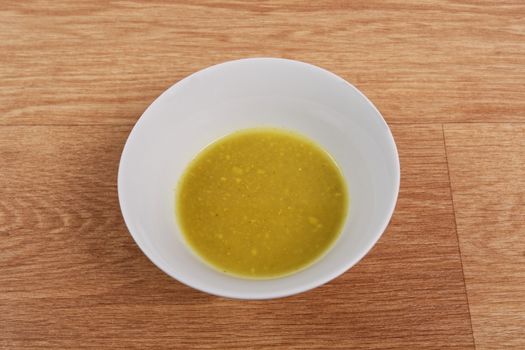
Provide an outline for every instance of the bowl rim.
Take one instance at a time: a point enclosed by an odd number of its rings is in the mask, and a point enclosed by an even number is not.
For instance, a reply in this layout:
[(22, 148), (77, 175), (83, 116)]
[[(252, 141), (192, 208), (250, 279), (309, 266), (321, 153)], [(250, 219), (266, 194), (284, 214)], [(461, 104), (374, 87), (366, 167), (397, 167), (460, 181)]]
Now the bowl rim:
[[(142, 252), (159, 269), (172, 278), (196, 290), (220, 297), (247, 300), (263, 300), (281, 298), (305, 292), (320, 286), (338, 277), (354, 266), (367, 255), (384, 233), (390, 222), (396, 207), (400, 186), (400, 162), (397, 147), (391, 131), (383, 116), (374, 104), (356, 87), (341, 77), (321, 67), (308, 63), (296, 60), (271, 57), (251, 57), (231, 60), (215, 64), (195, 72), (174, 83), (165, 90), (146, 108), (129, 133), (123, 148), (119, 163), (117, 179), (117, 189), (120, 209), (127, 229), (129, 233)], [(337, 80), (358, 94), (376, 113), (388, 134), (387, 141), (391, 155), (395, 159), (394, 166), (394, 195), (389, 204), (388, 214), (384, 216), (380, 229), (373, 234), (373, 238), (369, 245), (353, 258), (335, 267), (331, 272), (288, 289), (284, 292), (271, 292), (263, 296), (244, 293), (224, 292), (196, 285), (185, 278), (173, 275), (164, 268), (158, 258), (153, 256), (139, 236), (131, 222), (131, 216), (128, 211), (124, 198), (123, 179), (124, 175), (122, 169), (129, 150), (129, 146), (134, 134), (141, 126), (147, 118), (151, 119), (154, 115), (148, 116), (148, 112), (152, 106), (172, 90), (177, 88), (188, 80), (205, 73), (221, 68), (225, 66), (247, 61), (252, 62), (266, 61), (283, 62), (301, 65), (308, 69), (315, 70), (325, 75), (331, 79)], [(256, 283), (257, 279), (252, 281)]]

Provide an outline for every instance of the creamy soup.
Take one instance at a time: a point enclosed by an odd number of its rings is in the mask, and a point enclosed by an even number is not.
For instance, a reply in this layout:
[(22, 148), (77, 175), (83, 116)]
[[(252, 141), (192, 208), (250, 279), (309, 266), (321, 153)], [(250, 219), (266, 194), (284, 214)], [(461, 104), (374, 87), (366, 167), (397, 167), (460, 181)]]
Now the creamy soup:
[(301, 135), (285, 130), (269, 128), (258, 128), (239, 131), (222, 138), (211, 144), (199, 153), (186, 169), (178, 185), (176, 198), (177, 218), (185, 239), (194, 252), (214, 268), (228, 274), (248, 278), (272, 278), (284, 276), (303, 269), (317, 260), (328, 250), (337, 238), (347, 215), (348, 201), (347, 189), (341, 171), (331, 156), (317, 144)]

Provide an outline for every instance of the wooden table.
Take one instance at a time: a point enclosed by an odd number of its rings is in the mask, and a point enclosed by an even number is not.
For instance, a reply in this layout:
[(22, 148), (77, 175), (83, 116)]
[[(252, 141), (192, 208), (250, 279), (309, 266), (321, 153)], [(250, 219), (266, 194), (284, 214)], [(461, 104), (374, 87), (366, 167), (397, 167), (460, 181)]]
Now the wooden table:
[[(70, 348), (289, 349), (525, 349), (525, 3), (521, 1), (275, 1), (181, 1), (177, 2), (101, 1), (80, 2), (0, 1), (0, 349)], [(218, 298), (187, 288), (159, 271), (138, 249), (127, 232), (118, 207), (116, 181), (118, 160), (128, 133), (145, 108), (167, 87), (197, 70), (232, 58), (272, 56), (302, 60), (327, 68), (356, 85), (376, 104), (393, 130), (401, 158), (402, 180), (398, 206), (388, 230), (367, 257), (343, 276), (310, 292), (280, 300), (247, 302)]]

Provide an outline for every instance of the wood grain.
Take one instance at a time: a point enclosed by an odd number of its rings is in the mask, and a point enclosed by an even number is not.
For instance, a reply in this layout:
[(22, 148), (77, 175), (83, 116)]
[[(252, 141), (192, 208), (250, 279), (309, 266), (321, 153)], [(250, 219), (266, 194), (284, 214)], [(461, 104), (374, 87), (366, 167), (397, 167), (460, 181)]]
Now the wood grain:
[(267, 349), (271, 348), (302, 349), (470, 349), (474, 347), (457, 242), (441, 125), (398, 126), (392, 128), (398, 144), (402, 166), (402, 184), (397, 210), (386, 233), (368, 256), (350, 271), (328, 284), (307, 293), (279, 300), (247, 302), (218, 298), (195, 291), (171, 279), (151, 264), (135, 245), (123, 224), (119, 210), (116, 189), (117, 163), (130, 126), (0, 126), (0, 158), (2, 162), (0, 183), (0, 349), (61, 348), (90, 348)]
[[(525, 1), (486, 1), (298, 1), (125, 1), (1, 1), (0, 7), (0, 349), (69, 348), (146, 348), (215, 349), (219, 348), (462, 349), (477, 349), (525, 349), (524, 263), (525, 161)], [(273, 56), (302, 60), (327, 68), (356, 85), (375, 103), (392, 127), (401, 157), (402, 181), (399, 202), (389, 229), (371, 253), (352, 270), (327, 285), (298, 296), (268, 302), (242, 302), (210, 297), (177, 283), (156, 269), (133, 243), (121, 219), (116, 192), (117, 163), (128, 132), (144, 110), (164, 89), (195, 71), (226, 60), (259, 56)]]
[(252, 56), (277, 56), (307, 61), (333, 71), (358, 86), (379, 108), (390, 123), (415, 123), (493, 121), (525, 121), (525, 69), (525, 5), (524, 1), (436, 1), (432, 2), (367, 0), (355, 1), (192, 1), (97, 1), (83, 2), (57, 1), (3, 1), (0, 7), (0, 78), (3, 84), (0, 99), (0, 125), (46, 124), (132, 124), (156, 96), (172, 84), (195, 71), (222, 61)]
[(525, 326), (525, 124), (481, 124), (471, 125), (457, 124), (445, 126), (446, 141), (454, 204), (456, 211), (457, 228), (462, 255), (473, 327), (477, 349), (525, 349)]

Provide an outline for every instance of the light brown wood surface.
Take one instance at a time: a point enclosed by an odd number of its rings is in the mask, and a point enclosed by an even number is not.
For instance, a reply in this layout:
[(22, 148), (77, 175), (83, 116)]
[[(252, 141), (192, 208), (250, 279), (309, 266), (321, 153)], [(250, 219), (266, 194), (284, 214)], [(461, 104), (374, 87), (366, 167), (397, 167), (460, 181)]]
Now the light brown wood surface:
[[(327, 2), (271, 1), (85, 2), (0, 1), (0, 349), (70, 348), (291, 349), (525, 349), (525, 169), (525, 4), (521, 1), (331, 1)], [(391, 126), (400, 153), (402, 180), (398, 205), (390, 226), (373, 250), (356, 266), (336, 280), (312, 291), (280, 300), (247, 302), (212, 297), (177, 283), (152, 265), (133, 242), (121, 220), (116, 189), (116, 176), (121, 149), (132, 126), (147, 106), (167, 87), (194, 71), (225, 60), (256, 56), (274, 56), (302, 60), (325, 67), (355, 84), (375, 103)]]
[(525, 326), (525, 124), (502, 124), (446, 125), (445, 132), (457, 227), (467, 288), (474, 334), (479, 348), (488, 349), (525, 348), (524, 330)]
[(0, 54), (2, 58), (2, 93), (0, 97), (0, 124), (132, 124), (154, 98), (176, 81), (199, 69), (230, 59), (258, 56), (276, 56), (303, 60), (326, 68), (352, 82), (374, 101), (389, 122), (525, 121), (525, 90), (522, 85), (525, 78), (524, 31), (525, 3), (521, 1), (475, 1), (467, 2), (445, 1), (282, 1), (177, 1), (176, 5), (169, 2), (118, 1), (109, 3), (96, 1), (73, 4), (69, 1), (4, 1), (1, 7)]

